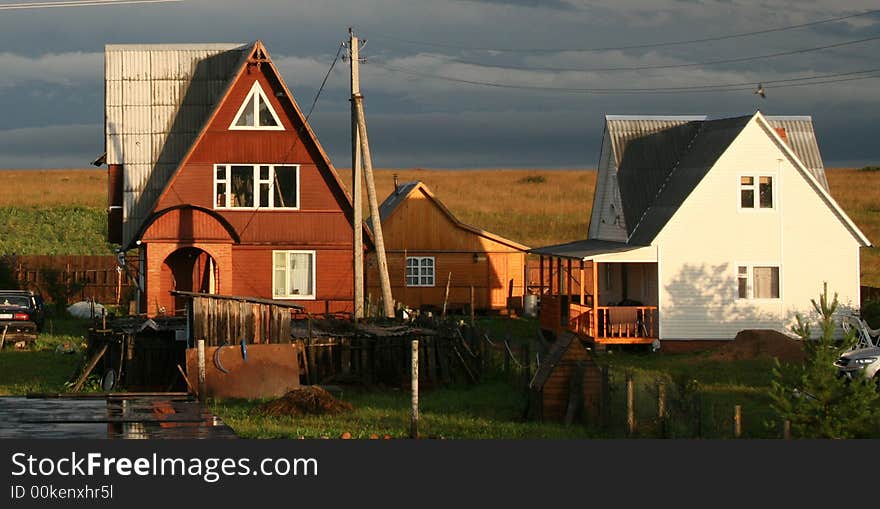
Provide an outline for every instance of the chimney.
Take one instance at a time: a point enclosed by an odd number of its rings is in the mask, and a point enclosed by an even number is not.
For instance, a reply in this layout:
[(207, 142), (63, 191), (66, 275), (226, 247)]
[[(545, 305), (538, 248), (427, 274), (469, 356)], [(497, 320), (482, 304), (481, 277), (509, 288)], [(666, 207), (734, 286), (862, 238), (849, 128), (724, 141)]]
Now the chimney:
[(784, 127), (779, 127), (775, 129), (780, 138), (788, 144), (788, 142), (786, 130)]
[(398, 174), (393, 174), (394, 192), (395, 195), (398, 195), (400, 191), (398, 176)]

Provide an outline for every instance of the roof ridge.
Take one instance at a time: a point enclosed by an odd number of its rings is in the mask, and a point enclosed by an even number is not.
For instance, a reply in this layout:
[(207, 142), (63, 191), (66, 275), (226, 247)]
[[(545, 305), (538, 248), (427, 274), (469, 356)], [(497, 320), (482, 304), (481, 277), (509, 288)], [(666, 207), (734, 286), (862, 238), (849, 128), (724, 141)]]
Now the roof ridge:
[(673, 175), (680, 165), (682, 160), (691, 150), (695, 141), (702, 131), (707, 121), (703, 119), (684, 151), (681, 152), (675, 163), (666, 176), (663, 182), (659, 187), (651, 203), (645, 209), (631, 232), (627, 237), (627, 244), (631, 240), (638, 228), (642, 223), (650, 210), (654, 207), (659, 197), (667, 186)]

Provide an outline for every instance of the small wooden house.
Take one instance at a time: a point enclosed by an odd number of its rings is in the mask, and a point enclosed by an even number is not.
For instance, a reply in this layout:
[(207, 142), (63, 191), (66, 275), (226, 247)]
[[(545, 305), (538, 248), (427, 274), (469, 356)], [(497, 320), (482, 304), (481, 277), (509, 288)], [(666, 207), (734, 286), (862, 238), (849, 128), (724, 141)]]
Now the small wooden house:
[(586, 415), (597, 413), (601, 405), (602, 385), (601, 371), (577, 335), (563, 331), (552, 345), (546, 356), (542, 360), (530, 385), (529, 413), (530, 419), (571, 422), (581, 419)]
[(122, 251), (137, 250), (141, 261), (139, 265), (140, 311), (151, 314), (172, 314), (183, 307), (182, 299), (171, 294), (172, 290), (256, 297), (297, 303), (310, 312), (336, 312), (353, 310), (353, 230), (351, 201), (332, 165), (263, 44), (259, 41), (249, 44), (205, 44), (107, 45), (105, 54), (106, 124), (106, 162), (109, 168), (109, 240), (120, 245)]
[[(448, 305), (461, 309), (470, 305), (472, 288), (475, 310), (489, 310), (520, 309), (522, 304), (526, 246), (459, 221), (445, 205), (439, 201), (424, 183), (416, 181), (396, 185), (394, 192), (379, 206), (393, 297), (397, 301), (414, 308), (443, 307), (449, 285)], [(368, 260), (367, 292), (374, 301), (381, 295), (374, 254)]]

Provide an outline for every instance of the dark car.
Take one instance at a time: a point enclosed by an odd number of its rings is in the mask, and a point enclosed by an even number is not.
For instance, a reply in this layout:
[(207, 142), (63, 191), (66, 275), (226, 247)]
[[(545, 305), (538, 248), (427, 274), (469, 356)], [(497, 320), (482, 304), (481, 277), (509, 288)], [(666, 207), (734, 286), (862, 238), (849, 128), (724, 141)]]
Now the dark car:
[(32, 341), (36, 339), (38, 333), (42, 328), (45, 317), (43, 299), (29, 291), (15, 290), (0, 290), (0, 335), (5, 334), (5, 342)]

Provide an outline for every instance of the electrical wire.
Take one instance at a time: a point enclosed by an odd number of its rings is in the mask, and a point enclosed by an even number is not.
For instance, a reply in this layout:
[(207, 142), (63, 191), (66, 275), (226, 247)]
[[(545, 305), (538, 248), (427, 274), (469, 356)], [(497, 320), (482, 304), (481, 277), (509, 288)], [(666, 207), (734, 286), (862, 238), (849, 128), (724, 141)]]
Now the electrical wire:
[(880, 9), (875, 9), (847, 15), (809, 22), (755, 31), (730, 34), (718, 36), (684, 40), (668, 41), (629, 45), (585, 48), (518, 48), (478, 47), (409, 39), (402, 38), (385, 34), (371, 35), (371, 38), (393, 40), (419, 46), (455, 49), (469, 51), (481, 51), (503, 53), (554, 53), (570, 51), (575, 52), (600, 52), (620, 50), (642, 49), (686, 45), (742, 38), (815, 26), (879, 13)]
[(47, 8), (74, 7), (99, 6), (136, 4), (165, 3), (177, 3), (184, 0), (66, 0), (68, 1), (46, 2), (29, 2), (10, 4), (0, 4), (0, 10), (42, 9)]
[[(374, 62), (374, 65), (390, 71), (427, 78), (472, 85), (496, 88), (569, 93), (602, 94), (619, 94), (674, 93), (685, 93), (713, 91), (727, 91), (744, 90), (748, 87), (755, 87), (755, 82), (728, 84), (703, 85), (682, 87), (621, 88), (587, 88), (565, 87), (550, 87), (534, 85), (519, 85), (506, 83), (464, 79), (422, 72)], [(864, 74), (880, 72), (880, 68), (851, 72), (781, 80), (773, 80), (763, 81), (762, 84), (789, 83), (780, 85), (774, 88), (786, 88), (797, 85), (801, 86), (868, 79), (880, 77), (880, 75), (867, 75), (851, 77), (855, 74)], [(826, 79), (825, 81), (808, 82), (808, 80)], [(836, 78), (839, 76), (851, 76), (847, 78)]]
[(880, 39), (880, 35), (871, 37), (819, 46), (789, 50), (781, 52), (743, 57), (739, 57), (708, 61), (676, 64), (666, 64), (619, 67), (576, 68), (566, 67), (538, 67), (488, 63), (469, 60), (453, 59), (447, 60), (448, 62), (510, 70), (564, 72), (604, 72), (650, 70), (696, 67), (724, 64), (746, 62), (812, 52), (864, 43)]
[[(302, 124), (297, 131), (297, 135), (294, 139), (287, 153), (282, 159), (282, 163), (287, 163), (304, 132), (311, 116), (330, 76), (336, 64), (339, 60), (340, 55), (344, 47), (344, 43), (340, 43), (336, 54), (327, 71), (307, 113)], [(257, 205), (244, 227), (242, 229), (240, 236), (247, 230), (255, 217), (257, 212), (261, 208), (258, 202)]]

